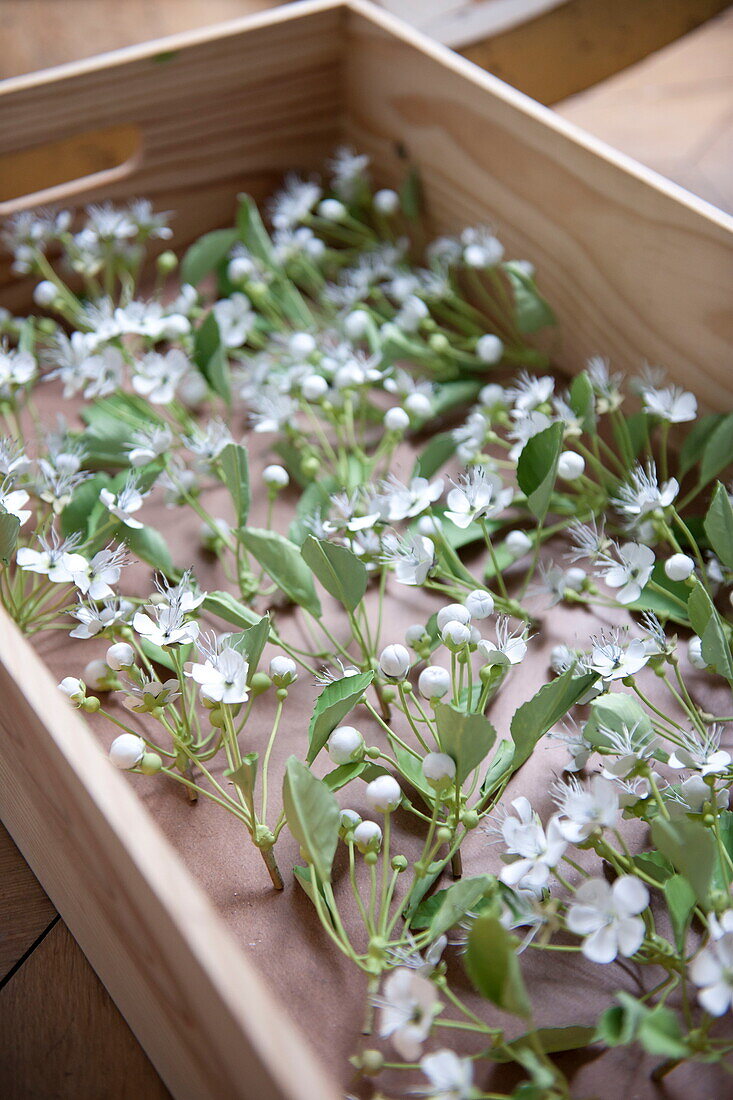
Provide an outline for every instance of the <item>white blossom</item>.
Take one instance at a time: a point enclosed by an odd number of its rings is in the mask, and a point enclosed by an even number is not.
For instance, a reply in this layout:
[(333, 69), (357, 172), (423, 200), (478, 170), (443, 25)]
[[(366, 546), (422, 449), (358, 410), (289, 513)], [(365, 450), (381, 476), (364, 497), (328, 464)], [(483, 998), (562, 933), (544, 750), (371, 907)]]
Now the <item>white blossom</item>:
[(547, 886), (551, 869), (557, 865), (567, 846), (567, 841), (562, 835), (556, 815), (550, 818), (546, 829), (526, 797), (520, 796), (511, 802), (516, 815), (507, 814), (499, 827), (511, 862), (506, 862), (499, 875), (502, 882), (514, 888), (539, 893)]
[(571, 932), (584, 937), (581, 949), (584, 955), (592, 961), (601, 964), (613, 962), (618, 954), (628, 958), (637, 952), (644, 940), (645, 926), (640, 914), (649, 905), (649, 892), (645, 884), (633, 875), (622, 875), (611, 885), (603, 879), (595, 878), (584, 881), (579, 887), (570, 905), (566, 920), (567, 926)]
[[(246, 701), (249, 695), (247, 681), (249, 666), (244, 656), (222, 639), (218, 640), (210, 637), (200, 636), (197, 640), (199, 651), (204, 658), (203, 662), (193, 662), (186, 667), (185, 674), (199, 685), (201, 697), (212, 702), (228, 705), (235, 705)], [(136, 630), (140, 628), (135, 621)]]
[(422, 1043), (428, 1038), (434, 1018), (439, 1008), (437, 989), (429, 979), (409, 968), (399, 967), (390, 973), (384, 982), (381, 997), (375, 999), (379, 1012), (378, 1030), (381, 1038), (389, 1038), (394, 1049), (404, 1061), (415, 1062), (420, 1056)]
[(473, 466), (461, 478), (448, 493), (446, 502), (447, 506), (445, 514), (458, 528), (464, 529), (477, 519), (484, 519), (496, 517), (510, 504), (513, 498), (513, 489), (504, 487), (499, 476), (487, 473), (483, 467)]
[(426, 1087), (419, 1087), (413, 1090), (416, 1095), (427, 1097), (431, 1100), (470, 1100), (473, 1095), (473, 1064), (470, 1058), (461, 1058), (450, 1049), (442, 1049), (421, 1057), (420, 1068), (431, 1084)]

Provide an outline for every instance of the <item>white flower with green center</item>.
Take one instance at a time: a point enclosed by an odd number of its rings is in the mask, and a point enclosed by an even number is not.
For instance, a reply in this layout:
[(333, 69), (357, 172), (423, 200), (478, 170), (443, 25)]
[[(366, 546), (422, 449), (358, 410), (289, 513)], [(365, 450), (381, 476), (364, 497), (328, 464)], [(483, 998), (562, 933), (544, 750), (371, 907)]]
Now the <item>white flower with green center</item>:
[(642, 391), (643, 409), (647, 414), (655, 416), (670, 423), (683, 423), (695, 420), (697, 413), (697, 400), (694, 395), (675, 385), (671, 385), (663, 388), (647, 388)]
[(473, 466), (459, 480), (449, 492), (446, 499), (447, 507), (445, 514), (460, 529), (467, 529), (475, 520), (492, 518), (498, 515), (511, 504), (513, 493), (512, 488), (505, 488), (501, 480), (498, 476), (486, 472), (483, 467)]
[(213, 702), (234, 705), (245, 702), (249, 695), (247, 680), (249, 669), (248, 663), (242, 654), (224, 642), (199, 639), (199, 649), (205, 660), (201, 663), (193, 663), (186, 668), (186, 675), (191, 678), (199, 685), (202, 698)]
[(145, 525), (133, 515), (142, 507), (145, 498), (139, 487), (139, 483), (136, 476), (130, 475), (122, 488), (116, 493), (107, 488), (101, 489), (99, 495), (100, 500), (110, 513), (131, 529), (140, 529)]
[(389, 532), (384, 538), (382, 559), (385, 564), (393, 570), (396, 580), (401, 583), (413, 586), (422, 586), (436, 562), (434, 543), (427, 537), (419, 534), (411, 534), (402, 539)]
[(650, 655), (643, 640), (635, 638), (624, 647), (620, 643), (620, 635), (616, 632), (609, 635), (602, 635), (598, 638), (592, 639), (593, 644), (590, 655), (586, 660), (589, 670), (594, 671), (607, 683), (634, 675), (647, 664)]
[(399, 966), (385, 980), (381, 996), (374, 1000), (379, 1009), (378, 1031), (381, 1038), (389, 1038), (395, 1050), (405, 1061), (414, 1062), (419, 1059), (423, 1042), (428, 1038), (434, 1018), (439, 1009), (438, 993), (434, 985), (429, 979), (409, 968)]
[(426, 1087), (419, 1087), (413, 1090), (415, 1095), (426, 1097), (430, 1100), (469, 1100), (473, 1095), (473, 1064), (470, 1058), (461, 1058), (451, 1050), (443, 1049), (424, 1056), (420, 1061), (420, 1068), (431, 1083)]
[(644, 939), (645, 929), (644, 921), (639, 915), (649, 905), (649, 892), (645, 884), (633, 875), (622, 875), (611, 885), (603, 879), (588, 879), (580, 885), (570, 905), (566, 920), (568, 930), (584, 938), (581, 947), (582, 953), (593, 962), (607, 964), (614, 961), (618, 954), (628, 958), (638, 951)]
[(600, 776), (594, 776), (587, 784), (583, 784), (573, 776), (567, 781), (559, 781), (553, 785), (553, 797), (559, 812), (559, 829), (562, 836), (572, 844), (579, 844), (585, 841), (593, 832), (615, 827), (619, 812), (619, 795), (614, 783)]
[(651, 578), (655, 561), (654, 551), (648, 546), (637, 543), (625, 543), (621, 545), (614, 544), (613, 548), (618, 560), (607, 555), (602, 559), (603, 565), (598, 574), (610, 588), (619, 589), (616, 598), (621, 604), (628, 604), (638, 600), (642, 590)]

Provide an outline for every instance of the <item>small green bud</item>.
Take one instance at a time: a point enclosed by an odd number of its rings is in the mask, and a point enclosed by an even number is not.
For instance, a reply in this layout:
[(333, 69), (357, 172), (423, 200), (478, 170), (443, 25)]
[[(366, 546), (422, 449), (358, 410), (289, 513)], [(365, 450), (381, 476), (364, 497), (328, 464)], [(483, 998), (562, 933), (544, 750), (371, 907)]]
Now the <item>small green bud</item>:
[(448, 340), (444, 333), (433, 333), (429, 338), (428, 342), (431, 349), (438, 354), (445, 354), (449, 351), (450, 345)]
[(366, 864), (370, 866), (375, 865), (378, 860), (378, 853), (373, 851), (368, 851), (364, 853), (364, 859)]
[(257, 696), (263, 693), (269, 689), (272, 683), (271, 679), (266, 673), (258, 671), (252, 677), (250, 683), (250, 689), (253, 696)]
[(288, 690), (284, 687), (279, 687), (276, 692), (276, 696), (279, 701), (284, 701), (288, 696)]
[(373, 759), (377, 759), (380, 754), (380, 749), (375, 746), (370, 746), (365, 749), (364, 755), (368, 758)]
[(708, 812), (709, 813), (705, 813), (702, 819), (703, 825), (708, 828), (712, 828), (715, 823), (715, 819), (714, 815)]
[(224, 729), (226, 724), (224, 712), (222, 708), (219, 706), (211, 710), (209, 714), (209, 719), (212, 726), (217, 729)]
[(90, 696), (85, 698), (81, 704), (81, 709), (88, 713), (96, 713), (100, 708), (100, 703), (99, 699), (93, 696)]
[(44, 317), (39, 319), (37, 325), (38, 331), (44, 335), (53, 335), (58, 327), (52, 318)]
[(474, 810), (466, 810), (461, 815), (460, 819), (465, 828), (470, 830), (477, 827), (480, 819), (478, 813)]
[(316, 456), (311, 455), (303, 459), (300, 465), (301, 471), (306, 478), (314, 478), (318, 476), (321, 468), (321, 464)]
[(175, 270), (178, 264), (178, 259), (175, 253), (170, 250), (166, 250), (157, 257), (156, 264), (160, 273), (165, 275), (169, 274)]
[(436, 830), (436, 839), (439, 843), (444, 844), (450, 843), (453, 837), (453, 832), (450, 828), (443, 826)]
[(359, 1063), (358, 1067), (366, 1076), (373, 1076), (379, 1074), (383, 1067), (384, 1063), (384, 1056), (379, 1050), (373, 1049), (368, 1049), (363, 1052), (360, 1057), (355, 1060)]
[(145, 752), (138, 766), (141, 773), (147, 775), (153, 775), (158, 773), (162, 769), (163, 763), (161, 758), (157, 753), (151, 752)]
[(394, 688), (389, 685), (384, 685), (381, 690), (381, 696), (385, 703), (389, 704), (393, 702), (396, 696), (396, 692)]
[(391, 865), (392, 869), (401, 872), (407, 869), (408, 863), (407, 858), (403, 855), (395, 855), (391, 860)]

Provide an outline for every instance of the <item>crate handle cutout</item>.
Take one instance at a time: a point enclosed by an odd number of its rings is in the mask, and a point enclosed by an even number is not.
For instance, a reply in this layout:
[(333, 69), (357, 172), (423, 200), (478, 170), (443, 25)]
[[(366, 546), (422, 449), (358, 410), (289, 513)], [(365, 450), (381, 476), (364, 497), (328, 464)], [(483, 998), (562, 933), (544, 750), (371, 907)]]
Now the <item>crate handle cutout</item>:
[(139, 167), (142, 159), (142, 134), (135, 124), (124, 124), (89, 131), (26, 149), (0, 154), (0, 215), (5, 216), (46, 203), (64, 201), (69, 197), (126, 178)]

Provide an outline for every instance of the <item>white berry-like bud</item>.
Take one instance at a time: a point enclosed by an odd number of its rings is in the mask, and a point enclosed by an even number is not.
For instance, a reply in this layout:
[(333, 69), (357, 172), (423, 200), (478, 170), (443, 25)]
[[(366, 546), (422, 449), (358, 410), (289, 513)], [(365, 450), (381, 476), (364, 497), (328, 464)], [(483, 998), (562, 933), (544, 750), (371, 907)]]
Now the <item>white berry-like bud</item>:
[(357, 387), (363, 385), (366, 380), (364, 373), (357, 363), (353, 362), (342, 365), (335, 373), (333, 379), (335, 387), (340, 390)]
[(693, 573), (695, 566), (693, 559), (686, 555), (681, 553), (677, 553), (668, 558), (664, 565), (664, 571), (667, 577), (673, 581), (684, 581)]
[(451, 683), (451, 677), (449, 671), (437, 665), (429, 665), (421, 672), (418, 681), (418, 688), (421, 695), (428, 700), (439, 699), (446, 695), (450, 689)]
[(454, 621), (465, 624), (469, 623), (471, 618), (471, 614), (468, 608), (462, 604), (454, 603), (445, 606), (438, 611), (436, 618), (438, 630), (442, 631), (445, 625), (449, 622)]
[(349, 809), (343, 809), (340, 816), (339, 833), (343, 839), (348, 834), (352, 833), (361, 822), (361, 817), (356, 811)]
[(332, 761), (338, 765), (344, 765), (363, 759), (365, 746), (363, 736), (355, 727), (346, 725), (336, 728), (331, 734), (327, 743), (327, 751)]
[(256, 266), (248, 256), (238, 256), (231, 259), (227, 267), (227, 274), (230, 281), (234, 284), (240, 284), (245, 282), (251, 278), (256, 274)]
[(363, 338), (368, 332), (370, 325), (370, 316), (366, 310), (354, 310), (344, 319), (344, 328), (348, 337), (353, 340), (358, 340)]
[(271, 488), (278, 489), (285, 488), (289, 483), (289, 476), (287, 471), (283, 466), (276, 464), (266, 466), (262, 474), (262, 478), (265, 484)]
[(382, 650), (379, 660), (379, 668), (382, 675), (389, 679), (400, 681), (405, 679), (408, 675), (411, 663), (410, 655), (406, 647), (400, 644), (390, 644)]
[(585, 469), (585, 462), (582, 456), (573, 451), (568, 450), (561, 453), (558, 460), (557, 472), (559, 477), (567, 481), (574, 481), (581, 477)]
[(301, 391), (304, 398), (309, 401), (314, 401), (318, 400), (328, 392), (328, 384), (326, 380), (322, 375), (313, 374), (306, 377), (301, 383)]
[(441, 523), (438, 517), (425, 515), (419, 518), (417, 525), (417, 530), (422, 536), (430, 538), (439, 534), (441, 529)]
[(425, 627), (421, 624), (413, 624), (406, 629), (405, 636), (405, 642), (407, 646), (414, 649), (427, 637)]
[(117, 671), (131, 668), (135, 662), (135, 652), (132, 646), (125, 642), (112, 644), (108, 649), (105, 658), (107, 664), (110, 669)]
[(409, 416), (405, 410), (399, 407), (395, 407), (388, 410), (384, 417), (384, 425), (387, 430), (397, 433), (402, 433), (408, 428), (410, 423)]
[(532, 542), (525, 532), (520, 530), (516, 530), (511, 532), (506, 536), (505, 545), (512, 558), (516, 559), (527, 553), (532, 547)]
[(68, 676), (62, 679), (58, 686), (61, 691), (68, 696), (71, 701), (78, 704), (84, 701), (86, 694), (86, 689), (84, 684), (79, 678)]
[(383, 813), (391, 813), (400, 805), (402, 793), (399, 783), (391, 775), (381, 775), (368, 784), (365, 793), (366, 803), (372, 811)]
[(391, 189), (381, 189), (376, 192), (373, 197), (373, 203), (376, 210), (383, 214), (388, 215), (394, 214), (400, 208), (400, 201), (398, 193)]
[(503, 387), (496, 383), (489, 383), (480, 390), (478, 397), (479, 404), (487, 408), (493, 408), (497, 406), (504, 406), (506, 403), (506, 398)]
[(289, 657), (282, 655), (276, 655), (271, 660), (269, 666), (269, 674), (276, 687), (287, 687), (297, 679), (297, 667), (294, 660)]
[(418, 393), (412, 393), (405, 398), (405, 408), (410, 415), (419, 418), (425, 418), (430, 416), (432, 411), (432, 403), (430, 399), (426, 394)]
[(36, 285), (33, 292), (33, 297), (35, 304), (42, 308), (48, 308), (53, 305), (59, 294), (57, 287), (49, 280), (43, 280)]
[(694, 636), (689, 640), (687, 648), (688, 658), (693, 667), (700, 670), (704, 670), (708, 667), (707, 662), (702, 654), (702, 640), (699, 636)]
[(318, 214), (326, 220), (337, 223), (345, 220), (348, 216), (347, 208), (340, 201), (333, 199), (324, 199), (319, 204), (317, 208)]
[(428, 783), (436, 790), (441, 790), (453, 783), (456, 773), (456, 764), (452, 757), (445, 753), (439, 752), (431, 752), (426, 755), (422, 763), (423, 774)]
[(457, 651), (461, 649), (471, 641), (471, 630), (470, 626), (456, 620), (452, 620), (447, 623), (440, 633), (444, 644), (453, 651)]
[(485, 334), (478, 339), (476, 343), (475, 350), (476, 354), (480, 361), (489, 365), (494, 365), (500, 361), (503, 355), (504, 347), (502, 340), (498, 336), (491, 334)]
[(493, 613), (494, 607), (494, 597), (487, 591), (478, 589), (469, 593), (465, 599), (465, 605), (471, 617), (479, 620), (484, 619)]
[(84, 682), (95, 691), (105, 691), (110, 689), (110, 679), (117, 679), (110, 676), (110, 669), (105, 660), (99, 659), (94, 659), (85, 666), (83, 674)]
[(288, 348), (290, 352), (294, 357), (304, 359), (308, 358), (316, 349), (316, 342), (314, 338), (310, 333), (304, 332), (296, 332), (289, 337)]
[(116, 768), (123, 770), (130, 770), (138, 765), (146, 752), (146, 743), (142, 738), (133, 734), (126, 733), (117, 737), (113, 742), (109, 751), (109, 759)]
[(382, 828), (375, 822), (367, 820), (357, 825), (353, 833), (353, 839), (356, 846), (360, 852), (365, 853), (369, 851), (379, 852), (382, 841)]
[(565, 587), (574, 591), (580, 591), (585, 583), (586, 579), (586, 573), (581, 567), (571, 567), (565, 572), (564, 579)]

